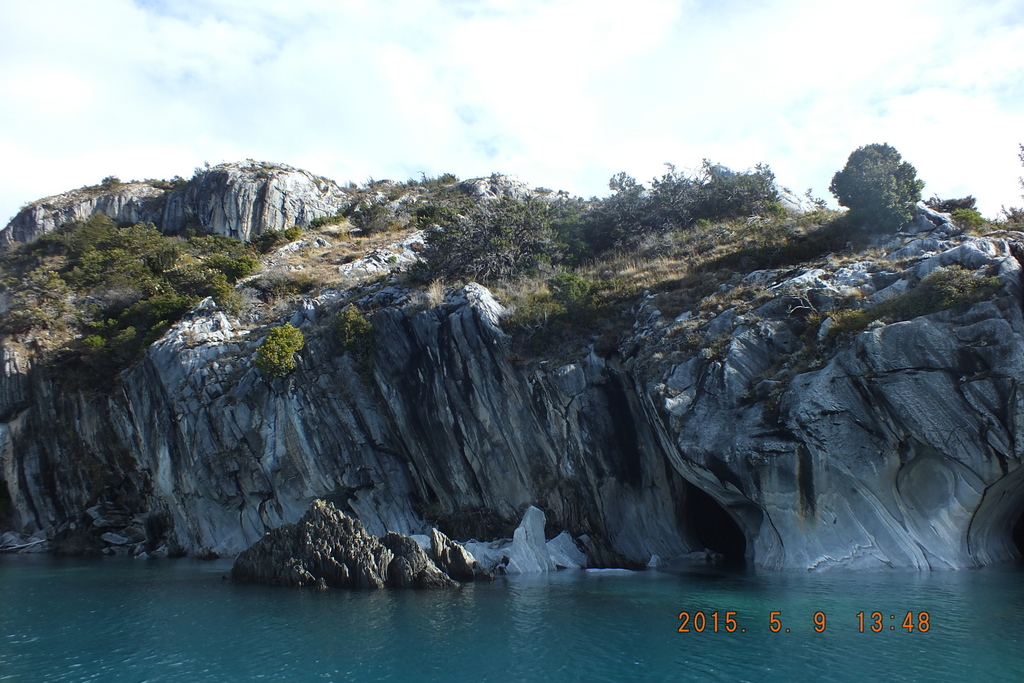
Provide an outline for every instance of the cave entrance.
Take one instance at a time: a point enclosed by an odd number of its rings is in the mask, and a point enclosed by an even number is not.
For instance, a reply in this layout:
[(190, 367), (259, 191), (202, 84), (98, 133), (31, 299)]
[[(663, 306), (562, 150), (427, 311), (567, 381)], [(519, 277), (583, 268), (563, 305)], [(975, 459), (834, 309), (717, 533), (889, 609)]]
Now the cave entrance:
[(1018, 518), (1012, 529), (1012, 540), (1018, 552), (1023, 559), (1024, 557), (1024, 512)]
[(701, 546), (722, 555), (726, 563), (745, 562), (746, 550), (746, 536), (731, 515), (707, 493), (693, 484), (686, 482), (685, 486), (684, 519), (684, 526)]

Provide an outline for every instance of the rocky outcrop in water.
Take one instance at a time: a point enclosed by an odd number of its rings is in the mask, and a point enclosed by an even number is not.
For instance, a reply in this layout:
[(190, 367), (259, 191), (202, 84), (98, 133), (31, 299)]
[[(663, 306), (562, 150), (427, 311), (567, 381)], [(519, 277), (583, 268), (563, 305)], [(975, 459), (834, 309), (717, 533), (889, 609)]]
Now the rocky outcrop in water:
[(324, 588), (369, 588), (400, 587), (435, 588), (455, 587), (458, 583), (431, 561), (414, 539), (390, 531), (381, 538), (368, 535), (359, 521), (346, 516), (329, 503), (317, 499), (295, 524), (286, 524), (270, 532), (238, 556), (230, 573), (236, 582), (291, 586), (314, 586)]

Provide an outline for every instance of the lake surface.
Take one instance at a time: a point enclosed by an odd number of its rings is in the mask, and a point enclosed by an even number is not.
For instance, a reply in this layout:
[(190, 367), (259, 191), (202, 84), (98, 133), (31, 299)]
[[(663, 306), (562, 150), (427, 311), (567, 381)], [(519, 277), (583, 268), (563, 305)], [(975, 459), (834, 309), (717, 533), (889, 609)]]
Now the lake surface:
[[(254, 680), (334, 681), (421, 680), (454, 681), (689, 681), (1024, 681), (1024, 571), (1019, 567), (931, 573), (812, 574), (714, 570), (685, 573), (567, 572), (504, 579), (448, 591), (354, 592), (238, 586), (224, 579), (231, 562), (182, 560), (70, 560), (39, 556), (0, 556), (0, 681), (230, 681)], [(681, 611), (689, 612), (688, 633), (679, 633)], [(815, 631), (817, 612), (824, 614), (824, 631)], [(772, 632), (772, 612), (779, 612), (776, 632)], [(902, 627), (909, 611), (913, 632)], [(713, 613), (718, 611), (718, 632), (713, 631)], [(927, 611), (927, 631), (922, 631), (922, 613)]]

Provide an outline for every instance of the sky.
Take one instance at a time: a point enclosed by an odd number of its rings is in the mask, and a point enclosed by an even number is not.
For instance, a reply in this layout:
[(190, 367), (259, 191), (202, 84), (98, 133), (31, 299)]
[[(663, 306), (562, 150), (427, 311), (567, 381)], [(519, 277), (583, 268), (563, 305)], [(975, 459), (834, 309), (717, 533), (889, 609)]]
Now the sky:
[(387, 178), (401, 180), (450, 172), (463, 179), (507, 172), (528, 183), (583, 196), (607, 196), (609, 178), (622, 170), (645, 183), (664, 172), (666, 162), (692, 170), (705, 158), (741, 171), (766, 162), (781, 185), (831, 201), (827, 185), (854, 149), (870, 143), (890, 143), (916, 168), (927, 198), (975, 196), (985, 217), (998, 217), (1002, 206), (1022, 206), (1020, 143), (1024, 143), (1024, 0), (867, 0), (839, 4), (817, 0), (260, 0), (0, 0), (0, 221), (5, 222), (30, 201), (116, 176), (123, 180), (191, 176), (196, 167), (250, 158), (293, 165), (342, 182)]

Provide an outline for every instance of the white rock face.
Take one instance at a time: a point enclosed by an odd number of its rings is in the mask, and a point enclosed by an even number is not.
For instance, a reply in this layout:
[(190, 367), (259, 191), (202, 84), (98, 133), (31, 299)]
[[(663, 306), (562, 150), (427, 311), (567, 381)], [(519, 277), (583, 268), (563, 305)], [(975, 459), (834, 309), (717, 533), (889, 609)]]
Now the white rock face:
[(471, 179), (460, 182), (458, 186), (460, 190), (472, 197), (484, 199), (495, 199), (506, 197), (517, 199), (522, 199), (534, 195), (534, 191), (525, 183), (512, 176), (495, 174), (490, 177)]
[(166, 192), (145, 183), (127, 183), (109, 191), (77, 190), (38, 200), (21, 210), (0, 233), (0, 247), (16, 242), (31, 242), (44, 233), (49, 232), (67, 221), (84, 220), (97, 213), (107, 215), (120, 224), (154, 220), (157, 216), (156, 206)]
[(284, 230), (294, 225), (305, 226), (316, 218), (335, 214), (348, 201), (345, 192), (333, 182), (291, 167), (250, 162), (214, 166), (194, 179), (183, 191), (172, 193), (167, 199), (160, 226), (166, 232), (181, 232), (191, 227), (200, 232), (211, 232), (237, 238), (244, 241), (267, 232)]
[(334, 182), (293, 167), (250, 161), (221, 164), (199, 172), (182, 188), (171, 190), (159, 189), (146, 182), (126, 183), (114, 189), (85, 188), (36, 201), (21, 211), (0, 233), (0, 245), (30, 241), (72, 219), (85, 219), (94, 214), (105, 214), (120, 223), (153, 222), (164, 232), (175, 233), (195, 232), (225, 235), (245, 241), (266, 232), (283, 230), (295, 225), (306, 226), (315, 218), (333, 215), (350, 201), (346, 192)]
[(563, 532), (549, 541), (545, 541), (544, 529), (546, 520), (543, 511), (533, 506), (529, 506), (511, 541), (501, 541), (489, 543), (470, 542), (464, 546), (484, 567), (495, 573), (522, 574), (545, 572), (568, 568), (582, 568), (586, 566), (586, 557), (577, 547), (568, 533)]
[(812, 200), (805, 196), (797, 195), (788, 188), (780, 186), (775, 186), (779, 196), (779, 202), (789, 211), (800, 214), (811, 212), (819, 208)]

